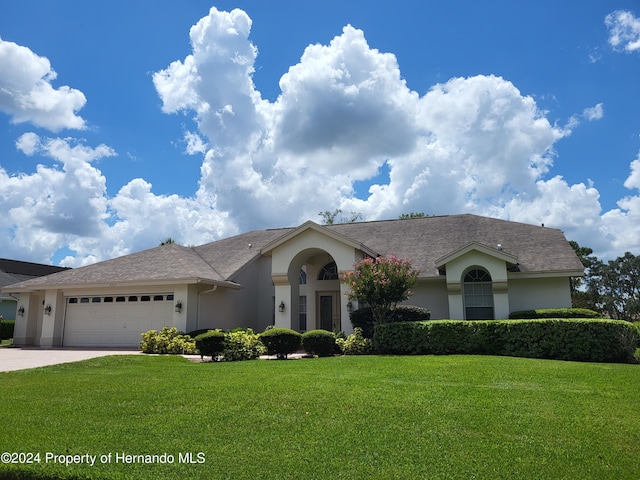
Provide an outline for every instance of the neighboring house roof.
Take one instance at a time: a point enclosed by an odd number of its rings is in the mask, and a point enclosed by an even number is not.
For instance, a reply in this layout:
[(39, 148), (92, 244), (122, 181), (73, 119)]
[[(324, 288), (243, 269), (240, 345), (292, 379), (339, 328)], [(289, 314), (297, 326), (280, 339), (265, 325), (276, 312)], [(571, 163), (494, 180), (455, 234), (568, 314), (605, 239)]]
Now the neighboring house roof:
[[(69, 268), (36, 263), (0, 258), (0, 288), (20, 282), (66, 270)], [(11, 298), (6, 295), (0, 294), (0, 299), (6, 299)]]
[[(342, 238), (350, 239), (350, 244), (357, 246), (367, 253), (385, 256), (393, 255), (411, 260), (423, 278), (440, 276), (438, 261), (473, 244), (496, 250), (496, 255), (517, 261), (519, 271), (534, 274), (562, 273), (573, 276), (582, 275), (583, 267), (561, 230), (466, 214), (445, 216), (316, 226), (318, 231), (326, 230)], [(311, 222), (296, 228), (258, 230), (194, 247), (186, 247), (170, 244), (87, 266), (12, 285), (8, 291), (39, 289), (45, 287), (110, 285), (116, 283), (140, 284), (177, 282), (193, 283), (202, 282), (240, 288), (233, 281), (238, 272), (269, 249), (280, 244), (279, 240), (288, 238)]]

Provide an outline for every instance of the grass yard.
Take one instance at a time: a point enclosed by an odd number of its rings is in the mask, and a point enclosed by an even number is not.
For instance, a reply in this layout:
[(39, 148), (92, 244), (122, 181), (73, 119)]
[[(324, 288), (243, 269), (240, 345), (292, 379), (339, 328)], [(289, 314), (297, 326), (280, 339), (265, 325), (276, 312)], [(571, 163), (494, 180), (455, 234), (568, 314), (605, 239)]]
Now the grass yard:
[[(3, 408), (0, 451), (40, 453), (40, 463), (24, 466), (0, 463), (0, 478), (205, 479), (611, 479), (640, 478), (640, 432), (640, 365), (579, 363), (489, 356), (341, 357), (308, 360), (194, 364), (180, 357), (119, 356), (17, 372), (0, 373), (0, 404)], [(66, 466), (46, 461), (46, 454), (95, 455), (97, 464)], [(123, 455), (163, 455), (173, 455), (173, 463), (123, 463)], [(193, 452), (193, 464), (185, 462), (187, 452)], [(28, 475), (13, 476), (19, 468)]]

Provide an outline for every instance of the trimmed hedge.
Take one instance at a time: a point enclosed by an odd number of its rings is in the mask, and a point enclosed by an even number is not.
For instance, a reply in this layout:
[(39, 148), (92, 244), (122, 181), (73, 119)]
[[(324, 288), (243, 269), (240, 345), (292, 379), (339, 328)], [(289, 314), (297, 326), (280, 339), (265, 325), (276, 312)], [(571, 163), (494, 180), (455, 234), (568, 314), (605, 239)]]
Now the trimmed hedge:
[(226, 337), (225, 333), (220, 330), (210, 330), (195, 336), (195, 344), (200, 353), (201, 357), (207, 356), (211, 356), (214, 361), (223, 353), (225, 346), (225, 341)]
[(640, 335), (639, 330), (631, 322), (603, 319), (535, 319), (531, 320), (498, 320), (480, 321), (446, 320), (423, 322), (408, 322), (379, 325), (375, 327), (375, 344), (378, 352), (388, 354), (479, 354), (596, 362), (633, 362)]
[(215, 330), (212, 328), (208, 329), (206, 328), (204, 329), (200, 329), (187, 332), (188, 333), (186, 334), (195, 339), (198, 336), (204, 333)]
[(547, 309), (542, 309), (518, 311), (510, 312), (509, 319), (545, 319), (553, 318), (557, 319), (562, 318), (603, 318), (603, 315), (593, 310), (582, 308), (549, 308)]
[(305, 332), (302, 336), (302, 344), (305, 351), (312, 355), (316, 355), (319, 357), (328, 357), (335, 353), (336, 349), (336, 337), (333, 333), (326, 330), (317, 329)]
[(13, 338), (14, 333), (15, 321), (13, 320), (0, 320), (0, 340), (4, 340)]
[[(391, 323), (413, 321), (423, 321), (430, 320), (431, 313), (428, 309), (421, 307), (409, 305), (398, 305), (393, 311), (391, 316), (386, 323)], [(370, 307), (363, 307), (350, 313), (351, 322), (354, 328), (361, 328), (364, 338), (373, 338), (375, 321)]]
[(298, 332), (288, 328), (270, 328), (259, 335), (260, 339), (266, 348), (268, 355), (277, 355), (277, 359), (286, 359), (288, 354), (296, 352), (301, 347), (302, 335)]

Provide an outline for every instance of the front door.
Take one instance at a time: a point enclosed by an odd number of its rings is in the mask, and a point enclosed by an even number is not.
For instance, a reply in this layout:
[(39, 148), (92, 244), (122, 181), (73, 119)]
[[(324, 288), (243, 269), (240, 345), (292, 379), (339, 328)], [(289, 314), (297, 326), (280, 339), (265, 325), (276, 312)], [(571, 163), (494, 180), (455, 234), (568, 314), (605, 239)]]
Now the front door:
[(317, 328), (323, 329), (329, 331), (337, 331), (341, 330), (340, 299), (340, 291), (333, 291), (331, 292), (318, 292), (318, 323)]

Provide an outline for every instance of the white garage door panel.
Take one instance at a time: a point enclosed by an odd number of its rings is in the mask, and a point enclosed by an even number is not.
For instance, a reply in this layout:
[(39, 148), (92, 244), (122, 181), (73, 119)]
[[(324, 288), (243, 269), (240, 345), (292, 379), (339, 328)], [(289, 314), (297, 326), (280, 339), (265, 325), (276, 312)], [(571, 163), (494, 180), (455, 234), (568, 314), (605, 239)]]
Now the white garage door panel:
[[(159, 330), (168, 325), (172, 325), (173, 309), (173, 300), (166, 300), (167, 295), (163, 295), (163, 300), (153, 300), (156, 295), (150, 295), (151, 301), (140, 301), (141, 296), (135, 296), (138, 301), (130, 301), (127, 295), (125, 302), (115, 302), (116, 297), (110, 297), (114, 302), (104, 302), (104, 297), (90, 297), (88, 303), (82, 303), (82, 299), (68, 301), (65, 321), (63, 345), (69, 346), (137, 347), (141, 339), (141, 333), (153, 329)], [(92, 302), (93, 298), (100, 298), (100, 302)]]

